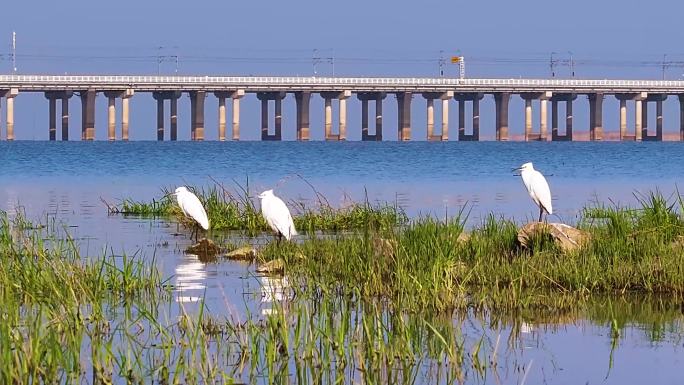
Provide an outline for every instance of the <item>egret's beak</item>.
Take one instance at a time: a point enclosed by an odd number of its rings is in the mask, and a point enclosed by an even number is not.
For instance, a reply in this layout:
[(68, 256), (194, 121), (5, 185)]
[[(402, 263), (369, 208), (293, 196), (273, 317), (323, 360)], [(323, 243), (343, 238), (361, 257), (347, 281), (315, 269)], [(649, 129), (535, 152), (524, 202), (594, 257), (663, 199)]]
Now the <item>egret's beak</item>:
[(515, 176), (519, 176), (522, 169), (522, 167), (516, 167), (518, 168), (513, 168), (511, 171), (515, 173), (516, 172), (518, 173), (513, 175)]

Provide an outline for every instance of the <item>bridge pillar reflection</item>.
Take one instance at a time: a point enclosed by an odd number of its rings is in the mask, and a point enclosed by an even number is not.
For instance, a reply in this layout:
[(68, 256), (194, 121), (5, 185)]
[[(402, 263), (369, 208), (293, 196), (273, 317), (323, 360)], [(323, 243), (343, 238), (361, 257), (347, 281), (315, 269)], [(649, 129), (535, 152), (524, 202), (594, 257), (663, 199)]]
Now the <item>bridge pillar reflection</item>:
[[(282, 99), (287, 95), (283, 92), (257, 92), (257, 97), (261, 102), (262, 106), (261, 111), (261, 137), (262, 141), (268, 141), (275, 140), (279, 141), (282, 140)], [(269, 120), (268, 111), (269, 109), (268, 102), (273, 99), (275, 104), (274, 130), (274, 134), (269, 134)]]
[[(362, 129), (361, 135), (362, 141), (382, 141), (382, 129), (383, 111), (382, 113), (383, 100), (386, 96), (386, 94), (381, 92), (361, 92), (356, 94), (358, 98), (362, 103), (362, 125), (361, 123)], [(369, 101), (375, 101), (375, 133), (371, 135), (369, 124)]]

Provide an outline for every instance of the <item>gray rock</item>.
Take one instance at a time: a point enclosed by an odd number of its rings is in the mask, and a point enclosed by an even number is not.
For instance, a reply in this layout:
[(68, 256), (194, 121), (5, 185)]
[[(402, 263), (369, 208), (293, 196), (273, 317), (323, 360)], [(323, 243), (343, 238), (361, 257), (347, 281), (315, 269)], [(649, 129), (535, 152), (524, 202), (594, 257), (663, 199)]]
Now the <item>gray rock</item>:
[(525, 225), (518, 230), (517, 238), (521, 245), (525, 247), (529, 247), (529, 242), (533, 234), (541, 233), (545, 233), (550, 235), (558, 247), (564, 252), (569, 252), (578, 249), (588, 241), (590, 237), (588, 233), (565, 224), (559, 223), (552, 223), (532, 222)]

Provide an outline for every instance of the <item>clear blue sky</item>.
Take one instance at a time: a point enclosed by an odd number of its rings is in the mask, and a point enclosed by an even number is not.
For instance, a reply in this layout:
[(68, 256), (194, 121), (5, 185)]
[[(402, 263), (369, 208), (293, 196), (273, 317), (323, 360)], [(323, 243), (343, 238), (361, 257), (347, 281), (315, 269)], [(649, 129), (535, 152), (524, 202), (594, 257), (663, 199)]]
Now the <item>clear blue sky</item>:
[[(17, 68), (22, 73), (174, 73), (176, 55), (179, 59), (179, 74), (313, 74), (312, 51), (318, 48), (321, 58), (334, 57), (336, 75), (437, 76), (440, 49), (446, 58), (460, 51), (466, 58), (468, 77), (549, 77), (549, 56), (555, 50), (557, 59), (568, 60), (572, 51), (577, 76), (600, 78), (661, 78), (662, 70), (657, 63), (665, 59), (677, 63), (683, 59), (681, 17), (684, 5), (674, 0), (645, 3), (633, 0), (556, 2), (536, 0), (516, 1), (358, 1), (330, 2), (305, 0), (301, 1), (143, 1), (122, 0), (115, 2), (73, 0), (62, 2), (15, 1), (4, 4), (0, 17), (0, 73), (10, 71), (8, 56), (11, 31), (17, 31)], [(38, 95), (23, 95), (17, 102), (17, 138), (46, 137), (47, 111)], [(133, 138), (154, 138), (153, 101), (136, 101), (138, 108), (133, 111)], [(214, 102), (207, 100), (207, 137), (215, 136), (212, 122)], [(72, 98), (72, 137), (77, 137), (79, 107)], [(666, 69), (666, 78), (682, 78), (684, 66)], [(98, 138), (103, 138), (104, 130), (101, 104), (98, 100)], [(317, 67), (319, 74), (331, 74), (332, 66), (324, 60)], [(246, 98), (245, 114), (256, 115), (256, 106)], [(422, 108), (414, 106), (414, 125), (422, 122)], [(244, 121), (256, 135), (257, 120), (247, 116)], [(559, 66), (556, 76), (569, 76), (569, 67)], [(456, 67), (447, 64), (447, 74), (456, 75)], [(159, 55), (166, 57), (160, 65), (156, 62)], [(152, 99), (142, 93), (137, 99)]]

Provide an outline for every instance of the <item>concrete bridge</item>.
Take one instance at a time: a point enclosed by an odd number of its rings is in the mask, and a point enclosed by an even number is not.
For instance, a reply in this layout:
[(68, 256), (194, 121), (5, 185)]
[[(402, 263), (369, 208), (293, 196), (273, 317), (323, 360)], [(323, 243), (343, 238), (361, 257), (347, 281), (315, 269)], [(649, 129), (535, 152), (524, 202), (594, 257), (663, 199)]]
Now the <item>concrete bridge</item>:
[[(191, 100), (191, 140), (204, 140), (204, 102), (208, 94), (218, 98), (218, 124), (219, 140), (226, 140), (226, 99), (230, 99), (232, 106), (232, 140), (240, 140), (240, 99), (246, 94), (255, 94), (261, 102), (261, 140), (278, 140), (282, 139), (282, 100), (292, 93), (296, 102), (296, 127), (298, 140), (309, 140), (309, 110), (311, 95), (319, 94), (325, 101), (325, 140), (345, 140), (347, 136), (347, 102), (355, 95), (362, 107), (361, 120), (362, 140), (382, 140), (383, 102), (388, 94), (396, 96), (398, 116), (398, 139), (405, 142), (411, 138), (411, 105), (417, 95), (426, 101), (426, 140), (449, 140), (449, 108), (452, 98), (458, 106), (458, 140), (480, 140), (480, 101), (486, 93), (494, 95), (496, 140), (509, 140), (509, 101), (512, 95), (519, 95), (525, 102), (525, 140), (573, 140), (573, 101), (580, 95), (586, 95), (589, 105), (589, 128), (591, 140), (603, 140), (603, 99), (607, 96), (618, 98), (620, 105), (620, 140), (662, 140), (662, 103), (671, 95), (679, 97), (680, 106), (680, 140), (684, 140), (684, 81), (545, 79), (494, 79), (327, 77), (237, 77), (215, 76), (96, 76), (0, 75), (0, 97), (6, 100), (6, 140), (14, 140), (14, 99), (23, 92), (42, 92), (48, 100), (49, 118), (48, 136), (50, 140), (57, 140), (57, 101), (61, 103), (61, 140), (68, 140), (69, 100), (73, 95), (79, 97), (82, 103), (81, 140), (93, 140), (95, 136), (95, 99), (99, 93), (108, 98), (108, 139), (115, 140), (117, 98), (121, 100), (121, 140), (128, 140), (130, 101), (135, 94), (150, 93), (157, 102), (157, 139), (164, 140), (165, 100), (170, 100), (170, 139), (177, 140), (177, 100), (186, 92)], [(655, 133), (649, 133), (647, 114), (650, 101), (655, 104), (656, 122)], [(634, 101), (634, 129), (627, 128), (627, 100)], [(539, 127), (533, 127), (532, 102), (539, 100)], [(558, 103), (565, 103), (564, 132), (559, 129)], [(435, 128), (435, 99), (441, 109), (441, 127), (438, 133)], [(338, 100), (338, 126), (335, 133), (332, 124), (334, 99)], [(471, 131), (466, 133), (466, 102), (471, 104)], [(369, 103), (375, 103), (374, 130), (369, 125)], [(269, 107), (274, 104), (274, 128), (269, 127)], [(548, 102), (551, 102), (551, 136), (548, 132)]]

